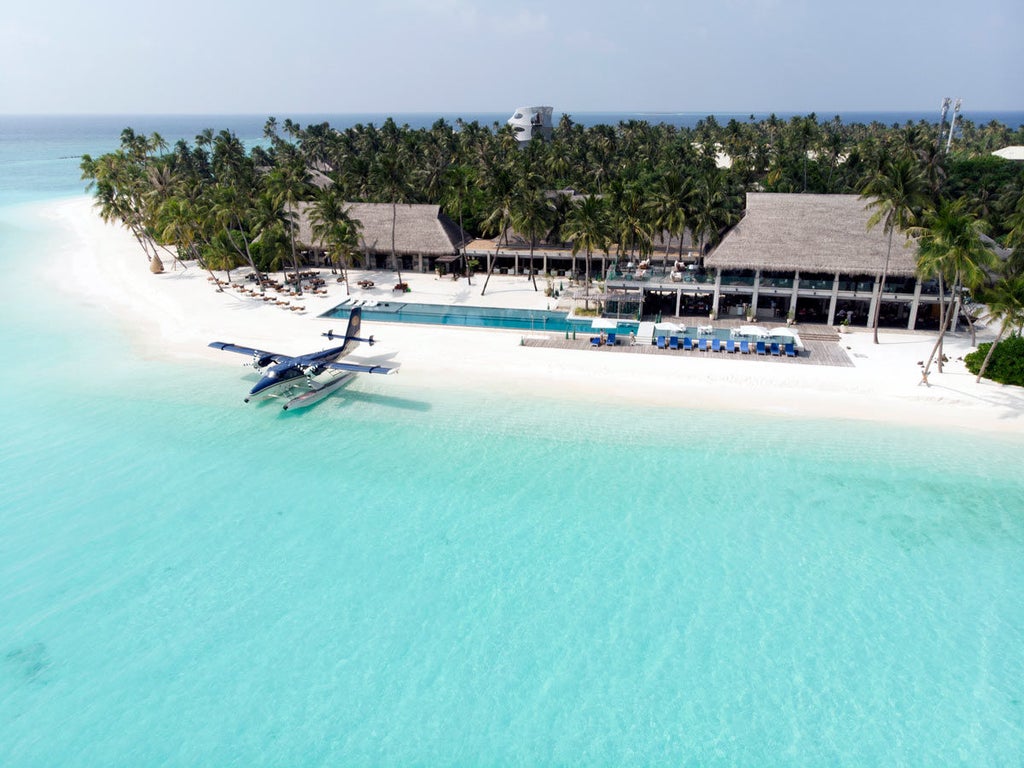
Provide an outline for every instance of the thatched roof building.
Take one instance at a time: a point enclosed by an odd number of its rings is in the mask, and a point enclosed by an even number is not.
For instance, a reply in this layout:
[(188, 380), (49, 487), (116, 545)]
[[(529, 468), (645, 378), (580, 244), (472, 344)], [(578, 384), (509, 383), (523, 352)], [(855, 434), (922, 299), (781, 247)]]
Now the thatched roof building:
[[(746, 214), (705, 260), (706, 266), (726, 270), (757, 269), (780, 272), (865, 274), (876, 275), (882, 272), (888, 246), (888, 237), (881, 222), (870, 231), (866, 225), (874, 210), (866, 207), (868, 201), (856, 195), (757, 193), (747, 193)], [(916, 248), (904, 246), (906, 238), (897, 233), (894, 238), (888, 273), (894, 276), (913, 276), (916, 271)]]
[[(400, 255), (443, 257), (455, 255), (471, 238), (443, 213), (438, 205), (416, 204), (398, 204), (394, 207), (395, 221), (395, 252)], [(361, 247), (368, 253), (391, 254), (391, 244), (393, 205), (389, 203), (345, 203), (349, 217), (361, 223), (360, 236)], [(322, 248), (322, 244), (313, 236), (309, 213), (311, 203), (299, 203), (297, 210), (299, 217), (299, 228), (298, 241), (307, 247)]]

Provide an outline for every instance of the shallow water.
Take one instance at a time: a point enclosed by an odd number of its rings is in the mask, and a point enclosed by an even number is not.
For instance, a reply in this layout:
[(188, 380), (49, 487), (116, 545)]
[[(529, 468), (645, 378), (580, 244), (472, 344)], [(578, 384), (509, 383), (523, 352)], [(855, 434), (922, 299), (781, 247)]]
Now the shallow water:
[(500, 397), (484, 392), (417, 393), (366, 376), (303, 414), (240, 404), (248, 383), (240, 367), (143, 360), (101, 307), (40, 288), (32, 259), (61, 255), (70, 238), (27, 208), (0, 208), (0, 263), (20, 286), (0, 306), (7, 353), (0, 410), (5, 436), (0, 459), (0, 766), (369, 764), (1008, 765), (1022, 760), (1024, 684), (1024, 483), (1019, 472), (1020, 438), (856, 424)]

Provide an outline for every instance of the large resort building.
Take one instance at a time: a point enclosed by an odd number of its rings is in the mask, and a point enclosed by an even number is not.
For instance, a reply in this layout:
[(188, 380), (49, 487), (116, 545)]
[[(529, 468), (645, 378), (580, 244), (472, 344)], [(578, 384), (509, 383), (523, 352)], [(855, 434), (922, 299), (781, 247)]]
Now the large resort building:
[[(863, 198), (855, 195), (748, 193), (745, 216), (704, 260), (704, 269), (678, 269), (668, 275), (645, 275), (641, 281), (628, 274), (608, 282), (610, 295), (642, 306), (645, 314), (655, 309), (666, 314), (707, 314), (722, 317), (754, 314), (761, 319), (775, 318), (834, 325), (848, 320), (851, 324), (869, 325), (879, 296), (878, 286), (887, 256), (889, 237), (881, 224), (869, 230), (868, 221), (872, 212)], [(937, 281), (921, 281), (916, 275), (916, 250), (901, 234), (895, 233), (888, 265), (888, 276), (881, 298), (880, 324), (891, 327), (922, 328), (936, 325), (939, 298)]]
[[(394, 232), (394, 253), (403, 271), (430, 272), (438, 268), (447, 269), (462, 258), (463, 249), (472, 239), (434, 204), (346, 203), (345, 207), (350, 218), (359, 222), (359, 244), (354, 262), (359, 267), (365, 269), (392, 269), (392, 232)], [(297, 238), (305, 251), (305, 261), (318, 266), (327, 266), (330, 260), (324, 246), (313, 234), (310, 219), (311, 203), (299, 203), (297, 207), (299, 226)]]
[[(592, 289), (587, 298), (600, 298), (606, 314), (619, 317), (672, 316), (756, 317), (833, 325), (844, 323), (869, 326), (880, 294), (880, 326), (914, 329), (938, 327), (939, 283), (916, 277), (916, 248), (897, 232), (893, 238), (884, 292), (877, 289), (889, 250), (889, 236), (882, 224), (868, 229), (871, 212), (865, 199), (855, 195), (747, 193), (745, 215), (702, 260), (689, 232), (681, 242), (656, 237), (654, 256), (642, 260), (614, 249), (592, 255), (592, 277), (605, 279), (604, 290), (597, 297)], [(395, 252), (403, 270), (465, 273), (466, 257), (476, 261), (480, 270), (494, 269), (500, 273), (529, 274), (530, 244), (507, 234), (500, 240), (473, 240), (434, 205), (352, 203), (348, 214), (361, 223), (360, 247), (355, 264), (368, 269), (394, 269), (391, 257), (392, 214), (395, 214)], [(533, 250), (533, 269), (539, 274), (570, 278), (583, 272), (584, 253), (572, 254), (571, 243), (546, 243)], [(300, 239), (313, 263), (327, 264), (322, 248), (312, 236), (305, 205), (300, 211)]]

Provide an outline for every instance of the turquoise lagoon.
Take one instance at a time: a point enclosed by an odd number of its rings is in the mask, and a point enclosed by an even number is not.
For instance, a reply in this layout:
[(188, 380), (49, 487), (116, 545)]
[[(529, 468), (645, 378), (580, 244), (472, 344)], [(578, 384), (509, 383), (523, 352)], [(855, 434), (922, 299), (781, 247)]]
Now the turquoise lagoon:
[(706, 765), (1019, 765), (1024, 753), (1024, 486), (1018, 464), (1024, 438), (656, 407), (611, 407), (542, 396), (526, 401), (456, 388), (442, 394), (410, 391), (397, 379), (361, 380), (304, 414), (241, 405), (245, 381), (237, 367), (153, 360), (100, 307), (46, 286), (39, 262), (67, 257), (75, 239), (46, 216), (39, 203), (74, 192), (64, 169), (37, 188), (4, 179), (0, 226), (0, 265), (10, 277), (0, 314), (4, 330), (0, 534), (0, 766), (639, 764)]

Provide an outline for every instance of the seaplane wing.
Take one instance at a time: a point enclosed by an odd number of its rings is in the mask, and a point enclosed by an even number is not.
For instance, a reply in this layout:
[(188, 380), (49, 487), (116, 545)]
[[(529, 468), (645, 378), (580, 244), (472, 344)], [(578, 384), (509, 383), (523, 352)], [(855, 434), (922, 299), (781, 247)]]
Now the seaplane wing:
[(345, 336), (338, 336), (329, 331), (323, 335), (331, 339), (339, 339), (341, 344), (332, 348), (297, 356), (291, 356), (230, 343), (217, 341), (209, 343), (208, 347), (250, 356), (250, 365), (262, 375), (250, 391), (244, 402), (265, 397), (286, 397), (285, 409), (302, 408), (317, 402), (338, 389), (356, 373), (383, 374), (397, 373), (398, 366), (368, 363), (340, 362), (358, 343), (374, 344), (373, 337), (361, 338), (358, 334), (361, 322), (361, 310), (357, 306), (351, 312)]
[(398, 372), (398, 366), (367, 365), (362, 364), (337, 362), (324, 363), (324, 367), (330, 369), (352, 372), (378, 374), (393, 374)]
[(250, 356), (259, 361), (261, 366), (265, 366), (271, 363), (277, 364), (292, 358), (289, 356), (274, 352), (266, 351), (224, 342), (216, 341), (208, 344), (209, 347), (226, 351), (233, 352)]

